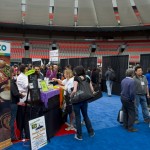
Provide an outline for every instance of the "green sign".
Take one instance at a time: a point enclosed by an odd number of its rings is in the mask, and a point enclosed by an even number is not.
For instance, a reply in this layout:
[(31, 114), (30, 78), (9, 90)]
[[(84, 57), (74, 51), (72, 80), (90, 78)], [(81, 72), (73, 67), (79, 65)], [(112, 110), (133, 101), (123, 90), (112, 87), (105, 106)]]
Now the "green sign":
[(31, 75), (32, 74), (36, 72), (34, 71), (36, 70), (32, 69), (28, 71), (24, 74), (27, 76)]
[(46, 83), (45, 80), (44, 80), (40, 81), (40, 82), (42, 89), (43, 93), (44, 92), (48, 91), (48, 88)]

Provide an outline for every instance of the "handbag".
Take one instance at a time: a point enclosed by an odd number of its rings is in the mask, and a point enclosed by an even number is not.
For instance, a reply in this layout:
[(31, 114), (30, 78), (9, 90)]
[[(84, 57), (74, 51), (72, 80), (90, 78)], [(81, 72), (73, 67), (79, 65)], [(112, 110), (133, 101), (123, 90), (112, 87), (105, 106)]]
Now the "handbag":
[(103, 95), (101, 89), (101, 85), (99, 83), (95, 84), (94, 83), (92, 84), (95, 92), (94, 94), (94, 98), (93, 96), (92, 98), (88, 100), (88, 103), (90, 103), (101, 98), (102, 96), (103, 98)]
[(77, 92), (73, 95), (75, 96), (71, 97), (71, 101), (73, 105), (74, 104), (89, 100), (91, 98), (95, 96), (93, 94), (90, 87), (90, 83), (87, 81), (87, 77), (85, 80), (83, 80), (79, 77), (78, 87), (77, 88)]

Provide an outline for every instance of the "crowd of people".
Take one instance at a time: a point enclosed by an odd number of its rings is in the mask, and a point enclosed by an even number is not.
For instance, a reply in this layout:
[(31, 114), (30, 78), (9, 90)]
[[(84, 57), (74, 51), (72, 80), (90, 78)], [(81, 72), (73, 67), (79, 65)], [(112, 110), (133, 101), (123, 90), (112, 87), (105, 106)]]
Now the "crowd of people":
[[(62, 73), (57, 65), (37, 66), (32, 66), (31, 64), (27, 65), (21, 64), (20, 66), (14, 65), (11, 69), (11, 95), (12, 99), (11, 112), (11, 119), (10, 123), (11, 129), (11, 137), (13, 141), (18, 140), (15, 135), (14, 126), (15, 119), (17, 121), (17, 118), (19, 118), (19, 122), (17, 122), (18, 129), (20, 130), (20, 135), (19, 139), (26, 138), (29, 138), (28, 126), (23, 117), (25, 109), (27, 97), (29, 100), (31, 95), (27, 96), (28, 90), (29, 84), (27, 76), (25, 74), (29, 69), (34, 69), (38, 77), (43, 81), (45, 77), (49, 79), (50, 82), (55, 82), (60, 85), (64, 86), (64, 105), (65, 111), (69, 117), (69, 126), (65, 130), (67, 131), (72, 130), (76, 131), (75, 139), (82, 140), (82, 122), (84, 122), (86, 126), (89, 136), (93, 137), (95, 134), (92, 124), (88, 115), (88, 103), (86, 100), (75, 104), (71, 103), (71, 97), (73, 97), (78, 90), (78, 87), (81, 81), (86, 81), (90, 87), (93, 94), (95, 92), (93, 86), (98, 83), (99, 85), (101, 82), (101, 70), (96, 68), (91, 71), (88, 67), (86, 71), (83, 66), (78, 66), (73, 69), (69, 66), (66, 66)], [(121, 85), (121, 96), (122, 108), (124, 113), (124, 117), (123, 124), (124, 128), (131, 132), (138, 131), (133, 127), (134, 123), (139, 123), (138, 116), (138, 108), (141, 104), (144, 122), (149, 124), (150, 120), (148, 109), (148, 105), (150, 105), (150, 68), (145, 76), (142, 73), (142, 69), (139, 65), (134, 69), (127, 69), (125, 79), (122, 80)], [(115, 76), (114, 70), (109, 66), (105, 74), (106, 79), (105, 77), (106, 83), (108, 96), (112, 96), (112, 87), (114, 80)]]
[(126, 72), (126, 78), (123, 79), (121, 83), (121, 98), (123, 113), (123, 127), (129, 131), (131, 132), (135, 132), (138, 131), (137, 129), (133, 127), (134, 125), (139, 123), (139, 104), (141, 107), (144, 120), (145, 123), (150, 123), (150, 118), (149, 114), (148, 107), (147, 99), (150, 99), (150, 69), (148, 69), (148, 71), (146, 75), (143, 75), (142, 67), (141, 66), (137, 66), (133, 69), (128, 69)]
[[(85, 69), (81, 66), (74, 68), (74, 70), (71, 69), (71, 66), (66, 66), (63, 72), (60, 72), (60, 71), (57, 65), (38, 66), (32, 66), (31, 64), (27, 65), (21, 64), (20, 66), (14, 65), (11, 69), (11, 86), (14, 88), (11, 88), (12, 104), (11, 109), (12, 115), (10, 123), (11, 129), (11, 137), (13, 141), (18, 140), (16, 136), (15, 137), (14, 125), (15, 119), (17, 122), (17, 126), (20, 131), (20, 135), (19, 139), (28, 138), (29, 138), (29, 135), (28, 126), (24, 117), (26, 107), (26, 103), (27, 97), (30, 102), (30, 95), (28, 95), (28, 90), (29, 86), (28, 77), (25, 75), (27, 71), (31, 70), (29, 69), (34, 69), (36, 73), (41, 80), (44, 80), (45, 77), (49, 79), (50, 82), (56, 82), (56, 83), (64, 86), (65, 88), (64, 92), (65, 110), (69, 117), (70, 121), (70, 122), (69, 126), (65, 129), (66, 131), (73, 130), (77, 131), (75, 138), (79, 140), (83, 140), (82, 139), (81, 120), (80, 111), (82, 112), (84, 122), (85, 122), (88, 132), (90, 136), (94, 136), (94, 131), (87, 113), (88, 104), (86, 101), (82, 102), (79, 104), (72, 104), (70, 98), (72, 96), (76, 93), (77, 89), (78, 83), (77, 77), (81, 77), (82, 80), (86, 80), (86, 78), (90, 86), (91, 84), (91, 89), (93, 93), (94, 91), (91, 83), (93, 82), (93, 84), (97, 82), (99, 82), (99, 71), (95, 68), (92, 72), (91, 70), (89, 75), (87, 75), (89, 78), (87, 79), (86, 74), (86, 73)], [(16, 120), (18, 119), (19, 121)]]

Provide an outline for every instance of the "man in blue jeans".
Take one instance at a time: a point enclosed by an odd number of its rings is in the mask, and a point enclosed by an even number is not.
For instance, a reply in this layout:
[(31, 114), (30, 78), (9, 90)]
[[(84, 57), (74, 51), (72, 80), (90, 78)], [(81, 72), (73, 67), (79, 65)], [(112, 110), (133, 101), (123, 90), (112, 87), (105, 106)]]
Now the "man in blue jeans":
[(109, 66), (107, 71), (105, 73), (106, 81), (107, 93), (110, 98), (112, 94), (112, 90), (113, 82), (112, 75), (114, 72), (114, 70)]
[(135, 107), (136, 117), (135, 123), (139, 123), (138, 116), (138, 109), (139, 105), (141, 105), (144, 121), (145, 123), (149, 123), (150, 121), (149, 112), (147, 107), (147, 103), (146, 96), (146, 94), (148, 98), (150, 97), (148, 87), (148, 82), (145, 76), (141, 74), (143, 73), (142, 70), (141, 66), (136, 66), (135, 69), (135, 74), (134, 79), (135, 83), (136, 95)]

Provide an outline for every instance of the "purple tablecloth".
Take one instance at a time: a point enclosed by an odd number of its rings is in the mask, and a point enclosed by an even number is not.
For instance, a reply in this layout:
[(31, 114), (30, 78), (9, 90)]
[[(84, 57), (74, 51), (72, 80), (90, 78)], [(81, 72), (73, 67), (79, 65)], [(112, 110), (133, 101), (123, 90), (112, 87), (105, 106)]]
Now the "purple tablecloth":
[(60, 90), (56, 89), (57, 90), (50, 90), (47, 92), (42, 92), (41, 90), (41, 98), (42, 102), (44, 102), (46, 108), (48, 107), (47, 103), (48, 105), (48, 100), (52, 97), (56, 95), (60, 94)]

